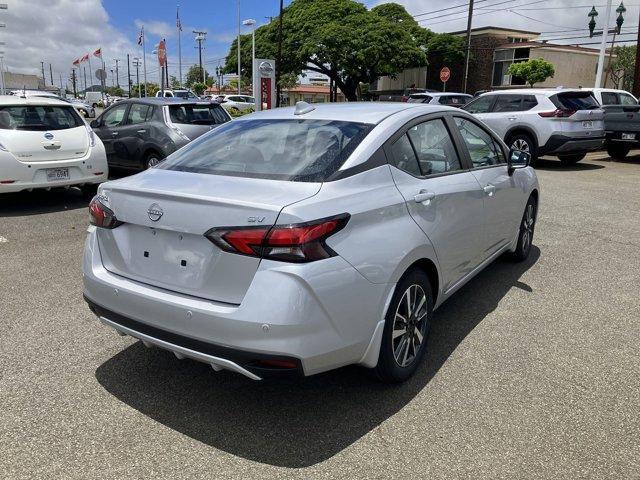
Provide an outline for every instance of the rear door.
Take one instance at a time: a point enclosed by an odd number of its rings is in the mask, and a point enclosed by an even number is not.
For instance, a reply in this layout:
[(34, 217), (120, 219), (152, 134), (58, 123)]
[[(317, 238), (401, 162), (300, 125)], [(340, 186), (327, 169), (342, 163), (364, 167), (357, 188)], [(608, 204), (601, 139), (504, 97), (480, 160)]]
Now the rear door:
[(102, 141), (104, 145), (107, 157), (108, 163), (118, 165), (122, 164), (122, 147), (119, 141), (120, 128), (124, 123), (126, 114), (129, 104), (117, 104), (105, 111), (99, 120), (100, 124), (99, 127), (93, 129), (94, 131)]
[(410, 214), (434, 246), (443, 275), (445, 292), (475, 268), (482, 260), (482, 249), (484, 234), (484, 215), (483, 194), (475, 177), (468, 171), (453, 141), (449, 128), (442, 117), (414, 121), (394, 136), (385, 148), (394, 180), (405, 200)]
[(465, 148), (465, 154), (471, 163), (472, 168), (471, 172), (478, 182), (483, 192), (485, 223), (485, 236), (483, 242), (483, 258), (488, 258), (514, 239), (521, 215), (522, 193), (518, 188), (515, 177), (509, 174), (504, 150), (500, 142), (486, 128), (466, 117), (454, 116), (454, 123)]
[(122, 125), (118, 127), (118, 145), (122, 147), (122, 152), (119, 156), (120, 163), (128, 167), (141, 167), (143, 164), (144, 149), (150, 135), (149, 129), (147, 122), (151, 117), (153, 110), (153, 106), (146, 104), (132, 102)]

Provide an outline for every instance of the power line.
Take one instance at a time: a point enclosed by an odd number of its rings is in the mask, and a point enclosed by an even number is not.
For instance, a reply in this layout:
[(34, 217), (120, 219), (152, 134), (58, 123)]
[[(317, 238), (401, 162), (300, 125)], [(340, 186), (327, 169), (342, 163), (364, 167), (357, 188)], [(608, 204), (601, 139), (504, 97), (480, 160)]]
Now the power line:
[[(464, 9), (468, 8), (470, 2), (466, 2), (466, 3), (454, 5), (452, 6), (426, 12), (420, 13), (412, 16), (414, 17), (423, 16), (450, 10), (460, 8), (464, 8)], [(486, 2), (491, 0), (479, 0), (475, 2), (475, 5)], [(514, 0), (508, 0), (511, 1), (516, 1)], [(457, 13), (462, 13), (460, 12), (454, 12)]]
[[(467, 14), (464, 10), (459, 12), (455, 12), (447, 13), (435, 16), (428, 18), (419, 19), (418, 21), (426, 21), (434, 19), (446, 17), (450, 15), (460, 14), (463, 13)], [(509, 3), (520, 1), (521, 0), (504, 0), (499, 2), (488, 5), (485, 5), (479, 8), (484, 9)], [(530, 4), (540, 3), (548, 0), (538, 0), (535, 2), (527, 3)], [(418, 16), (419, 15), (414, 15), (414, 18)], [(465, 4), (468, 6), (470, 3)], [(474, 1), (474, 5), (476, 4)], [(490, 0), (483, 0), (488, 1)]]

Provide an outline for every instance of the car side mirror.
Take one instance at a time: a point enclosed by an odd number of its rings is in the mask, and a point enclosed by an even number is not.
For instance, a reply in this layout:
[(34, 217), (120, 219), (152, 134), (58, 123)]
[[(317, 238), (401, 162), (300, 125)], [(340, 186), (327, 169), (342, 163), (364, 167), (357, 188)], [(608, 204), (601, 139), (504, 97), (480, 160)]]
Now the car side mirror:
[(100, 122), (99, 119), (95, 119), (91, 121), (89, 125), (90, 125), (91, 128), (98, 128), (100, 126)]
[(531, 155), (530, 153), (515, 149), (511, 149), (509, 152), (508, 167), (510, 175), (516, 170), (525, 168), (529, 166), (531, 161)]

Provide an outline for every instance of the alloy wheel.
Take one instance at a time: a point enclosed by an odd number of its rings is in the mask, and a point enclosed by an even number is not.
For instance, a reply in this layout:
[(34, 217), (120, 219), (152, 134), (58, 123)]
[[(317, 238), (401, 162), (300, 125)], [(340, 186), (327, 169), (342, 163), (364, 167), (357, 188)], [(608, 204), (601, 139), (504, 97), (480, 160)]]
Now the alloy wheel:
[(151, 168), (159, 164), (161, 160), (158, 158), (154, 156), (151, 156), (147, 161), (147, 168)]
[(511, 147), (514, 149), (525, 152), (530, 153), (530, 147), (528, 142), (522, 138), (518, 138), (512, 143)]
[(527, 251), (531, 244), (534, 230), (535, 216), (534, 207), (533, 203), (529, 203), (526, 208), (524, 217), (522, 223), (522, 245), (523, 251)]
[(397, 364), (401, 367), (406, 367), (412, 364), (416, 357), (423, 342), (427, 325), (427, 297), (423, 289), (420, 285), (414, 284), (407, 288), (397, 306), (394, 318), (392, 337), (392, 345), (394, 358)]

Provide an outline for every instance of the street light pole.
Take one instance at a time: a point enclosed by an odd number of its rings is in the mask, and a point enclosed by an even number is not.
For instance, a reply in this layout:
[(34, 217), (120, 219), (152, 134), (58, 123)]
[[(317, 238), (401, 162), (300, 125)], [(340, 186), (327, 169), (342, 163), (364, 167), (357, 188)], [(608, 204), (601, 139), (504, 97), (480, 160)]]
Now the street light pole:
[(238, 24), (237, 43), (237, 64), (238, 86), (238, 94), (241, 94), (241, 40), (240, 36), (241, 32), (240, 4), (240, 0), (237, 0), (237, 20)]
[[(248, 19), (241, 22), (246, 26), (252, 26), (252, 63), (251, 61), (252, 68), (252, 76), (255, 81), (256, 76), (253, 73), (253, 69), (255, 65), (256, 54), (255, 39), (255, 28), (256, 20), (252, 19)], [(255, 99), (257, 97), (256, 82), (252, 80), (252, 95)]]
[(607, 3), (605, 15), (605, 21), (604, 26), (602, 32), (602, 38), (599, 55), (597, 69), (595, 84), (595, 88), (600, 88), (603, 74), (606, 49), (606, 45), (608, 36), (610, 16), (611, 14), (612, 0), (607, 0)]

